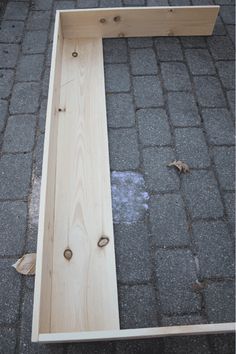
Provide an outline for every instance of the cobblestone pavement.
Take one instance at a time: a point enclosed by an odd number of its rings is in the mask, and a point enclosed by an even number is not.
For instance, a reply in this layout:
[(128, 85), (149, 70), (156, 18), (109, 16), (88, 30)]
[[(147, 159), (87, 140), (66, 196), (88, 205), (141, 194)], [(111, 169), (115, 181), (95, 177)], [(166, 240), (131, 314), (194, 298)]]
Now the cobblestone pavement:
[[(30, 343), (33, 290), (33, 278), (21, 277), (11, 266), (21, 254), (36, 250), (37, 216), (50, 60), (55, 10), (69, 8), (146, 5), (180, 5), (222, 4), (213, 37), (114, 39), (104, 40), (104, 52), (110, 151), (117, 264), (121, 322), (122, 328), (166, 325), (233, 321), (234, 267), (233, 231), (234, 227), (234, 132), (233, 128), (234, 96), (234, 0), (81, 0), (77, 1), (49, 0), (29, 1), (9, 1), (1, 24), (0, 39), (0, 142), (1, 146), (0, 165), (0, 242), (1, 285), (0, 290), (0, 353), (97, 353), (234, 354), (233, 335), (216, 335), (197, 337), (184, 337), (122, 342), (63, 345), (39, 345)], [(174, 169), (166, 168), (167, 163), (176, 158), (184, 160), (191, 168), (190, 174), (180, 176)]]

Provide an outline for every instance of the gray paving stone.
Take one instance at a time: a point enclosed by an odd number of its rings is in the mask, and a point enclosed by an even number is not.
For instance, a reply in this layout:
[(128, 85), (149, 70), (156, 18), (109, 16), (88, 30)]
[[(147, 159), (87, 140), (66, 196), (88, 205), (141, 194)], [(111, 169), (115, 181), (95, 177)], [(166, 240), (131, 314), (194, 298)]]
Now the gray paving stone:
[(46, 66), (51, 66), (51, 62), (52, 50), (52, 43), (50, 43), (47, 50), (46, 57)]
[(12, 70), (1, 70), (0, 68), (0, 98), (7, 98), (10, 94), (13, 83), (14, 75), (14, 71)]
[(199, 75), (208, 74), (206, 75), (215, 74), (215, 71), (216, 72), (214, 64), (210, 55), (207, 49), (187, 49), (185, 52), (186, 57), (190, 70), (193, 75)]
[(47, 103), (47, 99), (45, 99), (47, 98), (43, 99), (40, 105), (39, 118), (38, 125), (38, 129), (39, 127), (40, 132), (44, 132), (45, 130), (46, 117)]
[(22, 49), (23, 53), (25, 54), (44, 53), (46, 49), (47, 39), (48, 34), (47, 31), (41, 30), (43, 31), (32, 31), (26, 32), (23, 42)]
[(29, 2), (25, 2), (9, 1), (6, 8), (4, 16), (4, 19), (11, 20), (25, 20), (25, 19), (27, 15), (29, 6)]
[(145, 6), (145, 0), (123, 0), (124, 5), (127, 6)]
[(161, 341), (157, 338), (157, 339), (132, 340), (126, 341), (117, 341), (116, 344), (116, 353), (123, 354), (133, 353), (138, 354), (146, 354), (144, 353), (153, 354), (162, 353), (162, 345)]
[(139, 131), (139, 136), (141, 141), (143, 145), (147, 146), (160, 145), (166, 145), (171, 144), (171, 134), (167, 116), (165, 110), (161, 109), (154, 109), (150, 108), (148, 109), (141, 109), (137, 111), (137, 115)]
[(131, 48), (130, 53), (131, 71), (133, 75), (146, 75), (157, 74), (158, 70), (157, 71), (157, 66), (155, 54), (152, 48), (145, 48), (143, 49), (132, 49)]
[(220, 15), (223, 20), (224, 23), (230, 25), (234, 25), (235, 23), (235, 9), (234, 5), (232, 6), (221, 6), (220, 9)]
[(159, 291), (161, 306), (161, 312), (164, 314), (181, 314), (199, 311), (200, 309), (200, 301), (199, 294), (194, 293), (193, 286), (197, 279), (194, 258), (189, 250), (168, 250), (158, 249), (156, 253), (156, 273)]
[(154, 241), (158, 247), (173, 247), (188, 246), (190, 243), (190, 238), (188, 234), (188, 228), (186, 215), (182, 198), (179, 194), (167, 194), (155, 197), (152, 197), (150, 201), (150, 219), (152, 232)]
[(23, 35), (24, 26), (24, 22), (16, 21), (2, 21), (1, 23), (0, 38), (0, 42), (5, 43), (20, 43), (21, 40)]
[(235, 25), (226, 25), (227, 31), (230, 38), (235, 45)]
[(209, 143), (214, 145), (231, 144), (233, 145), (235, 141), (234, 133), (234, 129), (230, 114), (227, 109), (206, 109), (202, 111), (203, 120), (207, 135), (208, 141)]
[(19, 52), (19, 45), (17, 44), (0, 44), (0, 67), (5, 68), (13, 68), (16, 66), (18, 54)]
[(53, 2), (53, 0), (34, 0), (33, 4), (33, 8), (36, 10), (50, 10), (52, 6)]
[(105, 63), (126, 63), (128, 59), (127, 50), (127, 44), (126, 39), (119, 38), (117, 39), (105, 39), (103, 42), (104, 59)]
[(194, 37), (188, 36), (186, 37), (181, 37), (180, 39), (182, 43), (185, 48), (206, 48), (206, 41), (204, 37), (192, 36)]
[(227, 190), (234, 190), (235, 184), (234, 172), (235, 170), (235, 151), (234, 147), (215, 147), (213, 150), (213, 156), (216, 169), (220, 184), (222, 189)]
[(170, 5), (175, 6), (187, 6), (191, 4), (190, 1), (191, 0), (169, 0)]
[(149, 285), (136, 285), (134, 286), (119, 286), (119, 292), (120, 314), (121, 328), (138, 328), (153, 327), (157, 326), (157, 309), (156, 302), (155, 291), (153, 287)]
[(211, 76), (204, 76), (202, 77), (194, 77), (194, 80), (198, 101), (201, 106), (208, 107), (219, 107), (226, 106), (226, 102), (224, 96), (219, 80), (215, 77)]
[(36, 117), (32, 115), (20, 115), (15, 116), (10, 116), (8, 120), (4, 137), (3, 152), (28, 152), (32, 150), (34, 144), (34, 140), (36, 124)]
[(41, 176), (42, 172), (43, 153), (44, 141), (44, 134), (41, 134), (37, 137), (37, 141), (35, 149), (35, 168), (34, 172), (36, 176)]
[(200, 126), (200, 117), (198, 113), (197, 106), (192, 93), (188, 92), (169, 92), (167, 96), (168, 98), (168, 104), (170, 116), (172, 123), (175, 127), (194, 126)]
[(181, 47), (179, 38), (170, 38), (166, 37), (162, 38), (160, 37), (156, 39), (155, 38), (155, 43), (157, 55), (157, 58), (161, 61), (168, 61), (183, 60), (183, 55)]
[(214, 323), (233, 322), (235, 321), (235, 315), (234, 291), (235, 289), (234, 282), (228, 282), (224, 281), (226, 282), (209, 284), (204, 291), (204, 295), (206, 307), (206, 312), (210, 323)]
[(134, 38), (130, 37), (129, 39), (128, 37), (128, 44), (130, 48), (143, 48), (152, 47), (153, 42), (151, 37), (138, 37)]
[(221, 201), (220, 196), (215, 179), (212, 172), (208, 171), (198, 170), (192, 170), (190, 174), (183, 176), (183, 187), (187, 203), (189, 209), (193, 219), (200, 218), (215, 218), (223, 216), (223, 206)]
[(182, 63), (162, 63), (161, 66), (161, 70), (164, 81), (164, 84), (167, 90), (176, 91), (186, 91), (190, 90), (191, 86), (190, 80), (189, 77), (187, 70), (186, 65)]
[(8, 102), (4, 100), (1, 100), (0, 98), (0, 133), (2, 132), (5, 126), (5, 124), (7, 117)]
[(19, 198), (23, 198), (27, 196), (30, 182), (31, 174), (32, 154), (20, 154), (18, 155), (3, 155), (0, 160), (0, 172), (1, 170), (0, 179), (0, 198), (3, 199), (9, 198), (12, 199)]
[(232, 333), (228, 334), (223, 334), (211, 335), (210, 339), (211, 345), (214, 351), (214, 353), (219, 354), (225, 353), (226, 354), (233, 354), (235, 350), (235, 335)]
[(208, 152), (208, 148), (201, 128), (176, 128), (175, 131), (175, 139), (176, 145), (177, 159), (186, 162), (190, 167), (199, 168), (210, 167), (210, 158)]
[(150, 147), (152, 148), (147, 148), (143, 150), (144, 165), (145, 175), (145, 179), (149, 190), (154, 191), (167, 192), (179, 190), (179, 178), (177, 172), (173, 169), (166, 166), (176, 158), (172, 149), (168, 147), (160, 147), (162, 148)]
[(15, 323), (18, 317), (19, 311), (20, 295), (21, 283), (21, 279), (15, 270), (12, 265), (17, 260), (13, 259), (1, 259), (0, 262), (1, 285), (0, 290), (0, 309), (1, 315), (0, 320), (0, 324), (11, 324)]
[(30, 31), (37, 30), (46, 30), (49, 28), (50, 18), (50, 11), (33, 11), (29, 13), (29, 15), (28, 20), (26, 26), (27, 30), (32, 30)]
[(234, 232), (235, 224), (235, 193), (229, 192), (228, 192), (224, 194), (224, 201), (226, 209), (227, 217), (229, 222), (231, 226), (232, 231)]
[(110, 129), (108, 134), (109, 140), (110, 164), (112, 170), (125, 170), (134, 169), (138, 168), (139, 164), (139, 156), (137, 136), (136, 130), (132, 128), (124, 129), (123, 128), (118, 130)]
[[(100, 342), (74, 343), (69, 345), (66, 352), (68, 354), (115, 354), (115, 350), (113, 342), (109, 342), (105, 341), (104, 342)], [(61, 354), (65, 353), (64, 352), (62, 346), (61, 347), (59, 343), (58, 346), (61, 350)], [(55, 352), (52, 351), (51, 354), (55, 353), (59, 353), (57, 348)], [(44, 352), (41, 353), (44, 354)]]
[(107, 64), (105, 67), (105, 76), (106, 92), (122, 92), (122, 91), (126, 92), (130, 90), (130, 80), (129, 69), (127, 64)]
[(208, 37), (207, 40), (209, 47), (214, 58), (214, 59), (219, 60), (227, 60), (231, 59), (234, 60), (234, 49), (233, 45), (231, 41), (228, 37), (224, 36), (214, 36), (212, 37)]
[(13, 328), (7, 327), (9, 328), (1, 328), (0, 337), (0, 343), (1, 353), (13, 353), (15, 352), (16, 340), (17, 337), (15, 329)]
[[(56, 10), (73, 9), (75, 8), (76, 1), (65, 0), (63, 1), (54, 1), (54, 9), (53, 7), (54, 12), (54, 14)], [(90, 0), (77, 0), (80, 1), (87, 1), (88, 4)]]
[(130, 282), (142, 282), (149, 281), (151, 277), (151, 269), (149, 249), (149, 237), (147, 227), (144, 223), (136, 223), (134, 224), (121, 224), (115, 226), (115, 242), (117, 271), (118, 281), (127, 283)]
[(214, 0), (216, 5), (233, 5), (235, 2), (235, 0)]
[(114, 128), (125, 127), (129, 127), (134, 126), (135, 122), (135, 115), (132, 97), (129, 93), (122, 93), (120, 94), (109, 94), (106, 96), (107, 110), (108, 126)]
[(234, 61), (220, 61), (216, 63), (216, 66), (218, 70), (219, 76), (223, 84), (226, 89), (234, 89), (235, 87), (234, 76), (235, 78), (235, 65)]
[(22, 300), (22, 312), (20, 328), (21, 332), (20, 343), (19, 353), (38, 353), (38, 344), (36, 343), (32, 343), (31, 340), (31, 334), (33, 303), (33, 292), (31, 291), (26, 291)]
[(214, 5), (214, 1), (212, 0), (192, 0), (192, 5), (198, 6), (205, 5)]
[(189, 314), (191, 315), (175, 316), (163, 316), (162, 320), (161, 321), (162, 326), (171, 326), (184, 325), (201, 324), (205, 324), (207, 323), (206, 319), (199, 315), (193, 314)]
[(41, 75), (43, 70), (44, 62), (44, 55), (40, 54), (36, 54), (34, 55), (27, 55), (21, 56), (16, 72), (16, 79), (19, 81), (38, 81), (41, 79)]
[(169, 4), (168, 0), (147, 0), (147, 6), (169, 6)]
[(77, 0), (77, 8), (91, 8), (96, 7), (94, 8), (98, 7), (98, 0)]
[(34, 83), (30, 82), (32, 83), (16, 83), (13, 88), (12, 96), (10, 106), (10, 112), (11, 114), (22, 113), (34, 113), (37, 111), (39, 103), (40, 87), (38, 83)]
[(7, 256), (20, 255), (22, 254), (25, 241), (25, 236), (27, 220), (27, 208), (26, 203), (18, 201), (20, 202), (1, 202), (0, 205), (1, 235), (0, 233), (1, 245), (1, 250), (0, 252), (1, 256)]
[(120, 0), (100, 0), (100, 7), (105, 7), (103, 8), (112, 7), (122, 7), (123, 5), (122, 6), (122, 1)]
[(225, 26), (222, 21), (220, 17), (217, 17), (214, 28), (213, 33), (214, 36), (222, 36), (227, 34), (225, 27)]
[(47, 67), (44, 73), (42, 85), (42, 95), (47, 97), (48, 95), (49, 84), (50, 72), (50, 67)]
[(233, 90), (227, 92), (227, 97), (231, 110), (234, 116), (235, 112), (235, 91)]
[(163, 95), (161, 87), (160, 80), (158, 76), (142, 76), (133, 78), (134, 94), (134, 96), (136, 105), (138, 108), (153, 107), (158, 107), (163, 105), (164, 103), (163, 99)]
[(193, 223), (192, 228), (193, 234), (193, 238), (195, 245), (198, 259), (199, 259), (200, 274), (201, 278), (213, 278), (234, 277), (234, 258), (233, 245), (226, 224), (220, 221), (216, 221), (214, 222), (201, 222)]
[[(180, 337), (172, 337), (166, 338), (164, 339), (165, 347), (165, 354), (185, 354), (189, 353), (194, 354), (211, 354), (211, 353), (206, 336), (184, 336)], [(173, 350), (174, 347), (174, 352)]]

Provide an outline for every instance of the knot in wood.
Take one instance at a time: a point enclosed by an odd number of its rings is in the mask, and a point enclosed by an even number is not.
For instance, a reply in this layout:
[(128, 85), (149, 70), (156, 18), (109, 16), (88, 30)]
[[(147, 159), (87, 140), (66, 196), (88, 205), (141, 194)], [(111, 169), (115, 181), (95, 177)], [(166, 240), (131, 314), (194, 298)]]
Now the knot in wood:
[(100, 23), (104, 24), (105, 22), (106, 24), (106, 19), (105, 18), (101, 18), (100, 21)]
[(120, 16), (116, 16), (113, 18), (114, 22), (120, 22), (121, 18)]
[(101, 248), (106, 246), (109, 242), (109, 238), (105, 236), (101, 236), (97, 244), (99, 248), (100, 246)]
[(69, 261), (72, 257), (73, 253), (72, 253), (71, 249), (67, 248), (68, 249), (65, 249), (64, 253), (64, 257)]
[(78, 54), (75, 50), (73, 53), (72, 51), (72, 56), (75, 57), (79, 56), (78, 55)]

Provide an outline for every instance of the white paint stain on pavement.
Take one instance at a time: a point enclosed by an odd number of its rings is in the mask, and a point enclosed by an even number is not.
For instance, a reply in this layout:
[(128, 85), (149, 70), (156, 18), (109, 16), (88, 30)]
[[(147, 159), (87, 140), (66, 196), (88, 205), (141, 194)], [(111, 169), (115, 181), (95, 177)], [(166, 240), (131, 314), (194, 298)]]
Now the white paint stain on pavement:
[(145, 185), (143, 177), (140, 173), (132, 172), (120, 172), (114, 171), (111, 175), (112, 204), (113, 212), (113, 223), (133, 223), (137, 221), (143, 217), (148, 207), (147, 200), (148, 202), (149, 196), (145, 189)]
[(30, 223), (36, 225), (38, 224), (39, 210), (40, 193), (41, 179), (42, 178), (36, 177), (35, 177), (33, 181), (32, 192), (29, 207), (29, 215)]

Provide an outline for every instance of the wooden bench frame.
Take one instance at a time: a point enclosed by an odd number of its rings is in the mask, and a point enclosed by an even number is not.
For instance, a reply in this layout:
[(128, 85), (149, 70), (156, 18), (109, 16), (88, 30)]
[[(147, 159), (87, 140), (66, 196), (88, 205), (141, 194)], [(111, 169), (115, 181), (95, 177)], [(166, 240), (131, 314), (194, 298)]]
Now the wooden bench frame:
[(49, 91), (46, 123), (41, 191), (33, 317), (32, 342), (67, 342), (159, 337), (173, 335), (194, 335), (234, 331), (234, 323), (208, 324), (136, 329), (120, 329), (115, 261), (110, 182), (104, 75), (102, 38), (153, 36), (178, 36), (211, 35), (219, 9), (218, 6), (181, 7), (122, 8), (57, 11), (56, 15)]

